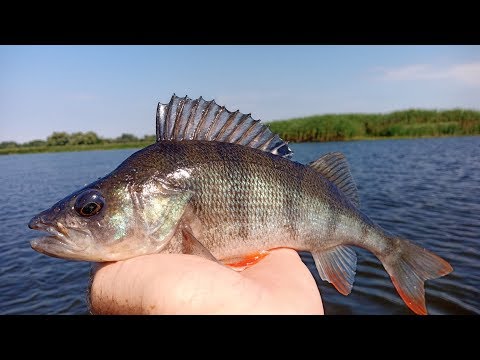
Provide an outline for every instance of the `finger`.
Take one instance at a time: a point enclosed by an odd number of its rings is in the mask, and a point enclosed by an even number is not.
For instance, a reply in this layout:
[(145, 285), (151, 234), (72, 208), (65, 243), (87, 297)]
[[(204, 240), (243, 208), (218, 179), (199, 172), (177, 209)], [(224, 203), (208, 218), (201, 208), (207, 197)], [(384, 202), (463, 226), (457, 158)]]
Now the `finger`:
[(287, 249), (275, 250), (258, 264), (240, 274), (219, 264), (193, 255), (173, 254), (160, 254), (143, 256), (123, 261), (95, 266), (90, 295), (92, 314), (200, 314), (321, 313), (321, 300), (313, 278), (304, 284), (302, 278), (312, 276), (295, 251)]
[(155, 286), (155, 282), (154, 275), (162, 276), (166, 279), (169, 273), (174, 275), (176, 272), (168, 272), (164, 270), (166, 263), (170, 262), (168, 258), (164, 259), (162, 255), (157, 255), (159, 261), (151, 262), (151, 256), (141, 256), (126, 260), (97, 265), (91, 270), (94, 274), (91, 284), (90, 297), (91, 311), (95, 314), (148, 314), (149, 310), (154, 304), (150, 304), (152, 296), (150, 296), (148, 290)]
[(103, 262), (101, 263), (97, 262), (93, 262), (92, 264), (91, 262), (91, 267), (90, 272), (91, 276), (94, 276), (97, 271), (103, 267), (113, 262)]
[(100, 269), (110, 263), (110, 262), (99, 263), (95, 262), (91, 264), (89, 275), (89, 280), (87, 285), (86, 296), (86, 303), (88, 311), (90, 314), (94, 314), (94, 312), (92, 308), (91, 296), (92, 292), (92, 286), (95, 275), (99, 269)]
[(92, 281), (90, 293), (91, 312), (95, 314), (136, 314), (213, 313), (225, 304), (232, 303), (233, 294), (232, 289), (243, 277), (224, 266), (206, 259), (191, 255), (179, 254), (153, 254), (107, 264), (98, 267)]
[(277, 300), (276, 304), (282, 306), (282, 310), (293, 313), (320, 314), (324, 313), (323, 305), (318, 287), (310, 271), (302, 261), (298, 253), (294, 250), (286, 248), (278, 248), (280, 249), (271, 250), (269, 255), (257, 264), (243, 271), (243, 275), (250, 279), (259, 283), (269, 290), (270, 295)]

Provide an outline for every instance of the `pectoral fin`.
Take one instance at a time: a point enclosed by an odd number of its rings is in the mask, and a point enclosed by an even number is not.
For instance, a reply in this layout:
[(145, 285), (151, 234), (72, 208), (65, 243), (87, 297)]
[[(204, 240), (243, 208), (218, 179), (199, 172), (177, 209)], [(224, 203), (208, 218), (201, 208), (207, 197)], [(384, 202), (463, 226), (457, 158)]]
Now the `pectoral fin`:
[(180, 230), (182, 238), (182, 253), (200, 256), (213, 261), (217, 262), (217, 260), (211, 253), (193, 234), (190, 228), (186, 226), (182, 226)]

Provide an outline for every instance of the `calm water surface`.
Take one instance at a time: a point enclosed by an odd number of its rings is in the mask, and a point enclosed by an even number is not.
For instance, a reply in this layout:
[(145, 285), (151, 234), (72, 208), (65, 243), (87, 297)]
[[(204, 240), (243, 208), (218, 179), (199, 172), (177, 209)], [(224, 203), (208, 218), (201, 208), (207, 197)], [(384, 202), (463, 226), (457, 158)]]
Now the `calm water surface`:
[[(307, 163), (330, 151), (341, 151), (346, 155), (359, 191), (362, 210), (373, 220), (390, 232), (409, 239), (446, 259), (454, 267), (454, 272), (442, 278), (427, 281), (425, 286), (427, 307), (430, 314), (480, 314), (480, 137), (451, 138), (290, 144), (295, 153), (294, 160)], [(0, 314), (87, 314), (85, 297), (90, 267), (89, 263), (56, 259), (37, 253), (30, 248), (29, 241), (39, 234), (27, 228), (27, 224), (31, 217), (63, 197), (113, 170), (117, 165), (136, 150), (98, 151), (0, 156), (0, 205)], [(348, 296), (341, 295), (328, 283), (320, 280), (308, 253), (302, 253), (302, 258), (311, 270), (319, 285), (327, 314), (412, 314), (396, 292), (386, 272), (378, 260), (366, 250), (355, 248), (358, 255), (358, 268), (352, 293)]]

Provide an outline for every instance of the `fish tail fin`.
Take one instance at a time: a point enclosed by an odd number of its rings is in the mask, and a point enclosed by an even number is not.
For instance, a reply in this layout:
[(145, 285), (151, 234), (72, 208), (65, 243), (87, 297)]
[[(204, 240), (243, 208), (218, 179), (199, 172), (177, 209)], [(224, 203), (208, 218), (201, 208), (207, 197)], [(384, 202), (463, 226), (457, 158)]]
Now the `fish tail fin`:
[(394, 250), (385, 255), (379, 256), (395, 287), (400, 296), (411, 310), (417, 314), (426, 315), (427, 311), (425, 303), (424, 281), (436, 278), (446, 275), (454, 270), (447, 261), (423, 248), (416, 245), (407, 240), (391, 237), (390, 240), (395, 243)]

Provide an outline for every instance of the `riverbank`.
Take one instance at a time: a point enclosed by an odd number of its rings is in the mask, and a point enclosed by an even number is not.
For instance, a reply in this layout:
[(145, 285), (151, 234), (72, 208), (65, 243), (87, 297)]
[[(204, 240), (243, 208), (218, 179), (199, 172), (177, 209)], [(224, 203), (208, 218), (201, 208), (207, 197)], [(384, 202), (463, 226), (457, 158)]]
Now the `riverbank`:
[[(290, 142), (316, 142), (391, 139), (399, 139), (480, 135), (480, 111), (459, 109), (447, 110), (425, 110), (411, 109), (383, 114), (334, 114), (320, 115), (269, 122), (267, 124), (274, 133), (278, 133), (281, 138)], [(130, 134), (124, 134), (116, 139), (102, 139), (92, 132), (71, 134), (61, 133), (53, 133), (46, 141), (38, 140), (25, 144), (17, 144), (13, 142), (5, 142), (0, 144), (0, 155), (48, 152), (60, 152), (98, 150), (108, 150), (128, 148), (142, 148), (154, 143), (155, 135), (147, 135), (141, 140)]]
[(17, 154), (37, 153), (54, 152), (71, 152), (80, 151), (103, 150), (113, 150), (117, 149), (138, 148), (143, 148), (153, 143), (151, 142), (138, 141), (140, 142), (118, 143), (99, 144), (85, 145), (72, 145), (50, 146), (21, 147), (17, 147), (0, 149), (0, 155)]
[[(112, 150), (121, 149), (138, 148), (140, 149), (152, 144), (151, 142), (131, 142), (133, 143), (115, 144), (78, 145), (74, 146), (52, 146), (28, 147), (5, 149), (0, 149), (0, 155), (24, 154), (37, 153), (60, 152), (94, 151), (95, 150)], [(433, 138), (454, 137), (473, 136), (471, 135), (444, 135), (430, 136), (424, 135), (426, 136), (407, 137), (409, 136), (388, 136), (366, 137), (357, 137), (346, 140), (338, 140), (347, 142), (356, 141), (394, 140), (420, 138)], [(323, 142), (321, 141), (303, 141), (306, 142)], [(474, 134), (474, 136), (480, 136), (480, 134)], [(288, 141), (292, 143), (296, 141)]]

